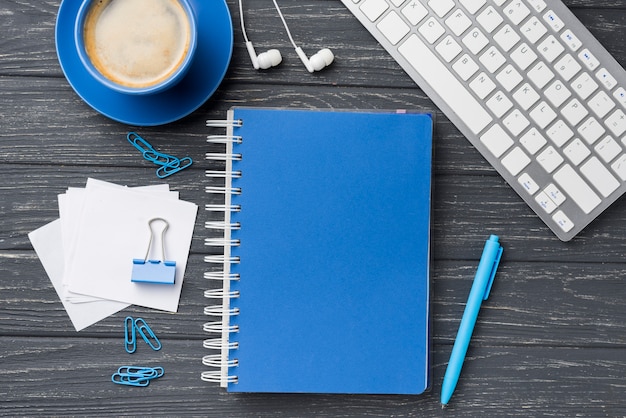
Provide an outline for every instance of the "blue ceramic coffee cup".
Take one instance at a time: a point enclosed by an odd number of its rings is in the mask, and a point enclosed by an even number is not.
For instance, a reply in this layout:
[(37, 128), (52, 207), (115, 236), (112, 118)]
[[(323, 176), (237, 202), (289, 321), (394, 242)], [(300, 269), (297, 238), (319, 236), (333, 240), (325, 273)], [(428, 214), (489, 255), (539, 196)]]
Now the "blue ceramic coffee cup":
[(83, 65), (94, 78), (107, 87), (120, 93), (142, 95), (153, 94), (169, 88), (181, 81), (192, 64), (197, 42), (197, 31), (195, 14), (188, 0), (84, 0), (79, 9), (75, 23), (74, 38), (78, 54)]

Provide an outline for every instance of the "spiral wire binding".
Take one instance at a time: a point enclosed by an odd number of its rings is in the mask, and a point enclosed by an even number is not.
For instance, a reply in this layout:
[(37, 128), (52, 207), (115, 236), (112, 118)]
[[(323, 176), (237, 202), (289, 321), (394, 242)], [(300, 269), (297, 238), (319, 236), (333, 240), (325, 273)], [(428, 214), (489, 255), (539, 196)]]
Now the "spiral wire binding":
[(231, 352), (239, 347), (239, 343), (231, 340), (231, 335), (239, 331), (238, 326), (231, 323), (230, 318), (239, 314), (239, 308), (231, 306), (231, 300), (239, 297), (239, 291), (230, 289), (230, 282), (240, 280), (239, 274), (230, 272), (230, 265), (240, 263), (239, 257), (231, 255), (231, 248), (239, 246), (239, 240), (231, 238), (231, 231), (240, 229), (241, 225), (237, 222), (231, 222), (231, 213), (240, 211), (241, 207), (231, 202), (231, 196), (241, 195), (241, 188), (231, 186), (232, 179), (241, 178), (241, 171), (232, 169), (234, 164), (242, 159), (242, 155), (233, 153), (233, 145), (242, 143), (242, 138), (232, 134), (233, 128), (242, 126), (243, 120), (206, 120), (206, 127), (225, 128), (228, 132), (224, 135), (207, 135), (207, 143), (225, 146), (225, 152), (209, 152), (205, 154), (206, 160), (225, 164), (225, 170), (206, 170), (205, 176), (223, 184), (206, 186), (205, 193), (224, 197), (223, 203), (212, 203), (204, 205), (206, 211), (215, 214), (223, 214), (223, 219), (206, 221), (204, 226), (208, 230), (216, 231), (221, 235), (215, 238), (205, 238), (205, 245), (211, 247), (223, 247), (223, 253), (204, 257), (204, 262), (218, 266), (218, 270), (204, 272), (204, 278), (212, 282), (220, 281), (223, 287), (210, 289), (204, 291), (204, 297), (212, 301), (222, 300), (222, 304), (212, 304), (204, 307), (204, 315), (221, 319), (203, 323), (203, 331), (214, 336), (219, 335), (219, 338), (210, 337), (203, 341), (203, 347), (218, 353), (205, 355), (202, 360), (203, 365), (217, 370), (202, 371), (201, 378), (204, 381), (219, 383), (222, 388), (237, 382), (237, 376), (231, 373), (232, 369), (238, 366), (238, 360), (229, 358)]

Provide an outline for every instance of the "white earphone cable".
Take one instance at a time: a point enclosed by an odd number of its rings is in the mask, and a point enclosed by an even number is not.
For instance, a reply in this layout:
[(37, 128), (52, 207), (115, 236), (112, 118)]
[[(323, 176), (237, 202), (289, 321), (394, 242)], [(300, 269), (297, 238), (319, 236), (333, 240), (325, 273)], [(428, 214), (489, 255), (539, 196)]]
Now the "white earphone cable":
[(273, 2), (281, 20), (286, 30), (288, 36), (294, 48), (298, 48), (291, 34), (289, 29), (282, 12), (276, 0), (273, 0)]
[(243, 12), (242, 0), (239, 0), (239, 6), (240, 22), (243, 36), (246, 43), (249, 42), (245, 28)]

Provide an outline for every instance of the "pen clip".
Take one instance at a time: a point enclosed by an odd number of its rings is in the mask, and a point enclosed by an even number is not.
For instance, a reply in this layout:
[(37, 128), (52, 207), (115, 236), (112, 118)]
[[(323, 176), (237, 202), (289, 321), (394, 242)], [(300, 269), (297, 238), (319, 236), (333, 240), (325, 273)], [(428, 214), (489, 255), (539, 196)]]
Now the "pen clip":
[(498, 266), (503, 252), (503, 247), (499, 245), (498, 251), (494, 260), (494, 261), (490, 275), (483, 298), (483, 300), (487, 300), (488, 297), (493, 284)]

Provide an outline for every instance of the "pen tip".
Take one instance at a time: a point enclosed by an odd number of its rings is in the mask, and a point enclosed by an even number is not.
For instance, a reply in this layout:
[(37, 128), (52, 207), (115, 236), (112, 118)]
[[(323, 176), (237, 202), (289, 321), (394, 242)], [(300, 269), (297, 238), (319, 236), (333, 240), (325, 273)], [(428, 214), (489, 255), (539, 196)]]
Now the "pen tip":
[(443, 404), (442, 402), (441, 407), (443, 409), (445, 409), (447, 406), (447, 404)]

